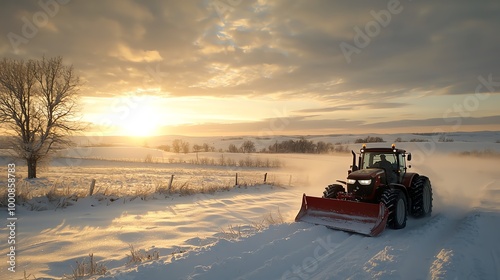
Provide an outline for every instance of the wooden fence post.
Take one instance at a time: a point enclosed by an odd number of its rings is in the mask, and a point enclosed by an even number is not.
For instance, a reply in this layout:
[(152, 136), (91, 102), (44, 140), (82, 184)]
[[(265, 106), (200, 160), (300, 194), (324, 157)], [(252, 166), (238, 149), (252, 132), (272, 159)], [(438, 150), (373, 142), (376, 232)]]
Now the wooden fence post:
[(268, 182), (267, 181), (267, 173), (265, 173), (264, 176), (264, 183)]
[(171, 189), (174, 177), (174, 175), (172, 174), (170, 179), (168, 187), (168, 191), (172, 190)]
[(239, 185), (238, 184), (238, 173), (236, 173), (235, 180), (235, 186)]
[(95, 179), (92, 179), (89, 190), (89, 196), (92, 196), (93, 194), (96, 181)]

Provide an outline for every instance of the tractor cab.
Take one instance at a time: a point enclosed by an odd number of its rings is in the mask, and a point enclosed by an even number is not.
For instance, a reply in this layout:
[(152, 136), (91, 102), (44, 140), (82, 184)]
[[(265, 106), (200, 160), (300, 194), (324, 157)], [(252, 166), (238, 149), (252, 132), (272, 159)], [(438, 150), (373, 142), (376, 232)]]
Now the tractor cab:
[(401, 183), (406, 172), (406, 151), (401, 149), (396, 149), (394, 144), (391, 149), (385, 148), (372, 148), (368, 149), (364, 148), (361, 149), (360, 160), (359, 165), (361, 169), (378, 168), (384, 170), (387, 176), (387, 180), (391, 183)]
[(385, 171), (388, 183), (396, 183), (401, 184), (407, 169), (406, 160), (411, 160), (411, 154), (407, 155), (405, 150), (396, 148), (394, 144), (389, 148), (366, 148), (365, 144), (360, 151), (360, 154), (358, 166), (353, 165), (353, 171), (367, 169), (381, 169)]

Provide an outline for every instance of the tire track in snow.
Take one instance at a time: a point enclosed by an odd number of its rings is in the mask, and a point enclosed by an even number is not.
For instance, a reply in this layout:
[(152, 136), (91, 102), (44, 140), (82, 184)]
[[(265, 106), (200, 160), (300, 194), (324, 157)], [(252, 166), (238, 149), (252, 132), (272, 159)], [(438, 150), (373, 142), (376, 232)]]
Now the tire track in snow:
[(407, 223), (419, 222), (417, 226), (400, 230), (393, 230), (387, 229), (383, 236), (380, 244), (381, 250), (370, 252), (374, 256), (364, 264), (363, 268), (372, 279), (427, 279), (427, 273), (434, 257), (440, 250), (440, 246), (443, 239), (452, 234), (461, 223), (461, 219), (455, 219), (443, 214), (437, 214), (423, 222), (413, 219), (409, 219)]
[(500, 210), (499, 206), (500, 198), (500, 181), (496, 180), (485, 185), (482, 189), (475, 206), (468, 214), (456, 232), (447, 240), (442, 249), (436, 257), (429, 272), (429, 278), (434, 279), (442, 278), (449, 279), (455, 278), (478, 279), (500, 279), (500, 273), (498, 267), (500, 267), (499, 254), (500, 256), (500, 245), (497, 240), (500, 235)]
[(308, 257), (311, 257), (311, 255), (304, 257), (304, 255), (300, 256), (302, 260), (302, 271), (298, 271), (290, 276), (299, 277), (297, 278), (281, 278), (284, 279), (347, 279), (358, 271), (359, 258), (364, 255), (357, 253), (364, 250), (371, 244), (370, 240), (371, 238), (356, 234), (347, 233), (331, 229), (326, 229), (329, 231), (328, 234), (325, 238), (329, 244), (336, 244), (334, 245), (330, 254), (315, 266), (315, 269), (307, 269), (304, 265)]
[[(475, 228), (488, 229), (489, 225), (477, 225), (479, 217), (474, 210), (455, 209), (456, 205), (450, 209), (444, 208), (443, 213), (439, 213), (423, 223), (419, 220), (409, 219), (407, 228), (400, 231), (385, 231), (383, 238), (389, 236), (391, 240), (385, 243), (385, 247), (366, 263), (365, 270), (371, 273), (373, 279), (391, 279), (426, 279), (439, 277), (439, 271), (448, 269), (456, 266), (453, 262), (456, 249), (466, 246), (470, 246), (467, 240), (476, 244), (478, 240), (494, 240), (489, 236), (476, 237)], [(499, 184), (488, 184), (479, 200), (482, 206), (498, 205), (500, 194), (498, 187), (492, 190), (491, 186)], [(476, 267), (475, 271), (482, 271), (486, 270), (478, 265), (489, 261), (475, 258), (473, 263), (464, 267)], [(472, 256), (488, 254), (488, 247), (482, 253), (478, 250), (472, 250)], [(490, 279), (500, 279), (497, 271), (490, 273), (486, 273), (486, 280), (492, 275), (496, 277)], [(451, 242), (447, 240), (462, 240), (462, 243), (457, 242), (451, 246), (446, 246)], [(493, 257), (492, 268), (500, 265)], [(428, 270), (428, 276), (421, 273)], [(500, 252), (497, 248), (492, 254)], [(474, 246), (481, 248), (481, 243)], [(484, 278), (484, 274), (478, 274)]]
[(494, 270), (494, 275), (496, 275), (496, 278), (499, 279), (500, 277), (500, 268), (499, 270), (500, 264), (500, 251), (492, 250), (491, 251), (492, 259), (494, 263), (494, 265), (493, 267), (495, 271)]
[(353, 275), (353, 279), (357, 277), (379, 279), (428, 279), (427, 271), (430, 271), (436, 256), (443, 250), (443, 240), (447, 240), (456, 234), (457, 230), (459, 230), (468, 219), (468, 214), (463, 210), (457, 211), (454, 209), (447, 211), (445, 207), (443, 212), (435, 214), (430, 218), (416, 219), (410, 218), (406, 228), (401, 230), (393, 230), (387, 229), (382, 235), (377, 238), (373, 239), (373, 245), (364, 252), (359, 251), (357, 255), (372, 256), (368, 260), (364, 261), (365, 257), (359, 257), (359, 263), (364, 262), (362, 268), (364, 272), (359, 272)]
[[(412, 228), (400, 230), (393, 230), (387, 229), (379, 238), (366, 237), (357, 234), (343, 233), (332, 229), (330, 235), (335, 238), (336, 245), (333, 252), (322, 262), (315, 264), (315, 269), (308, 270), (304, 265), (302, 270), (297, 269), (297, 264), (293, 264), (296, 269), (282, 279), (427, 279), (427, 273), (434, 257), (440, 250), (440, 242), (454, 231), (462, 223), (461, 219), (453, 219), (444, 215), (438, 214)], [(416, 222), (422, 220), (410, 220), (409, 223)], [(303, 255), (302, 259), (306, 260)]]
[[(346, 255), (345, 250), (339, 250), (346, 243), (350, 243), (363, 237), (348, 234), (343, 232), (333, 231), (321, 226), (312, 226), (302, 223), (295, 223), (288, 225), (281, 225), (290, 229), (307, 226), (288, 235), (280, 237), (270, 242), (260, 245), (257, 250), (251, 251), (251, 257), (247, 257), (243, 260), (246, 265), (245, 271), (232, 274), (227, 272), (238, 266), (241, 259), (229, 258), (211, 266), (211, 270), (192, 278), (195, 279), (215, 279), (216, 274), (224, 270), (224, 279), (314, 279), (315, 272), (322, 271), (323, 266), (328, 265), (332, 259), (339, 259)], [(285, 254), (280, 254), (280, 252), (285, 252)]]

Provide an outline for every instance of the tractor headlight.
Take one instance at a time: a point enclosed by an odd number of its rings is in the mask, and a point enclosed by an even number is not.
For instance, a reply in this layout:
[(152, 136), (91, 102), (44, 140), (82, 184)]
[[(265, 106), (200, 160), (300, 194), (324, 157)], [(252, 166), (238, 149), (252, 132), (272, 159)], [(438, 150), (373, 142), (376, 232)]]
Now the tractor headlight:
[(347, 179), (347, 184), (355, 184), (356, 182), (356, 180), (354, 179)]
[(365, 180), (358, 180), (359, 184), (363, 185), (367, 186), (365, 185), (370, 185), (372, 180), (371, 179), (367, 179)]

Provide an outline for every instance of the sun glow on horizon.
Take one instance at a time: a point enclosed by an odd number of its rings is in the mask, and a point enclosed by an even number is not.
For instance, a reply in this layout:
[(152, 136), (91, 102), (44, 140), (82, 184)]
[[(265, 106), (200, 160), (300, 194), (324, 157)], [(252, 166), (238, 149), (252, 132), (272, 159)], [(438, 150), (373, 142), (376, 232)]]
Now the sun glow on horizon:
[(119, 131), (122, 135), (143, 137), (146, 136), (151, 136), (155, 134), (161, 125), (158, 119), (157, 107), (145, 106), (140, 105), (139, 107), (130, 110), (129, 116), (118, 123)]
[(162, 127), (174, 124), (179, 121), (179, 117), (173, 112), (165, 108), (164, 99), (160, 97), (144, 95), (127, 95), (127, 96), (108, 98), (103, 99), (89, 98), (85, 101), (85, 105), (91, 113), (88, 121), (95, 124), (102, 134), (107, 135), (116, 135), (136, 137), (142, 137), (153, 136), (159, 133)]
[[(128, 93), (121, 96), (109, 97), (85, 97), (82, 101), (86, 116), (85, 120), (95, 125), (92, 134), (140, 137), (163, 135), (180, 131), (184, 133), (199, 133), (199, 126), (205, 124), (212, 125), (216, 124), (249, 123), (259, 121), (266, 118), (285, 117), (289, 107), (282, 104), (277, 107), (276, 103), (266, 100), (253, 100), (245, 98), (234, 98), (188, 97), (169, 97), (154, 95)], [(189, 131), (191, 125), (195, 131)], [(290, 108), (295, 109), (295, 105)]]

